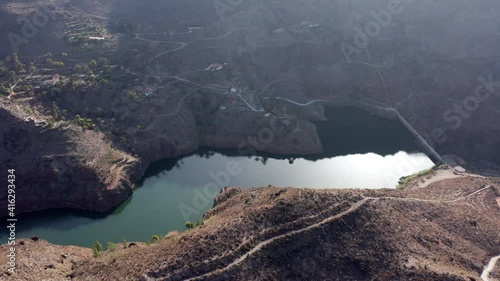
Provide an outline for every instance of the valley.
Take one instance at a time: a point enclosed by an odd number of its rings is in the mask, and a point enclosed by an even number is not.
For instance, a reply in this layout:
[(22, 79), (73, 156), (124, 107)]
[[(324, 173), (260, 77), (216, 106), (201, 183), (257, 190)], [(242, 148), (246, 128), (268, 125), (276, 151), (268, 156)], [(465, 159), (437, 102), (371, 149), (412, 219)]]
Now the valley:
[[(500, 101), (499, 4), (493, 0), (444, 2), (435, 0), (326, 0), (227, 1), (177, 0), (162, 1), (110, 0), (1, 0), (0, 5), (0, 123), (2, 174), (15, 170), (19, 273), (0, 270), (0, 280), (65, 279), (69, 280), (498, 280), (498, 255), (500, 152)], [(107, 250), (87, 249), (96, 241), (110, 246)], [(8, 206), (8, 193), (0, 193), (0, 206)], [(9, 234), (0, 233), (0, 243), (6, 243)], [(7, 218), (8, 208), (0, 208), (0, 217)]]

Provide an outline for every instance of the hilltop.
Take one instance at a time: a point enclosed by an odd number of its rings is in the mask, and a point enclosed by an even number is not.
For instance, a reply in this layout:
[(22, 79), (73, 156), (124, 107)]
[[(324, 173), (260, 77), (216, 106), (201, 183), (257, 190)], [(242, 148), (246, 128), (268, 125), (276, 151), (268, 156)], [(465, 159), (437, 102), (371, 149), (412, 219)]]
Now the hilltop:
[(18, 247), (19, 261), (17, 280), (33, 280), (29, 278), (66, 278), (73, 280), (358, 280), (478, 280), (489, 261), (500, 253), (499, 220), (500, 181), (496, 179), (466, 176), (432, 182), (424, 188), (412, 188), (404, 190), (317, 190), (272, 187), (244, 190), (237, 188), (227, 188), (216, 198), (214, 207), (204, 215), (203, 224), (183, 233), (171, 232), (156, 243), (130, 242), (118, 243), (115, 248), (94, 257), (89, 249), (66, 246), (56, 246), (42, 240), (23, 239)]

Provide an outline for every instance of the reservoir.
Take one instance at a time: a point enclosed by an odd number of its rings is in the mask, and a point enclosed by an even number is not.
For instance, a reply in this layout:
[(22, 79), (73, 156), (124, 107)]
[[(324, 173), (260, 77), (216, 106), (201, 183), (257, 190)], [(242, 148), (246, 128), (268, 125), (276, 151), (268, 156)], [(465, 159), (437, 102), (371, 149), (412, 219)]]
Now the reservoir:
[[(91, 247), (94, 241), (100, 241), (104, 246), (106, 242), (137, 241), (149, 241), (152, 235), (164, 235), (173, 230), (183, 231), (185, 222), (198, 220), (213, 205), (213, 200), (223, 186), (247, 188), (267, 186), (317, 188), (395, 188), (400, 177), (409, 175), (431, 168), (434, 164), (425, 153), (421, 152), (410, 133), (397, 121), (386, 120), (357, 109), (349, 108), (327, 109), (325, 114), (329, 121), (316, 123), (325, 153), (312, 157), (281, 156), (266, 154), (251, 156), (242, 156), (234, 151), (222, 151), (200, 150), (195, 154), (175, 159), (169, 159), (152, 164), (143, 178), (137, 184), (134, 194), (112, 212), (104, 215), (66, 210), (54, 210), (19, 216), (17, 224), (17, 238), (36, 236), (56, 244), (66, 244)], [(7, 239), (6, 232), (1, 232), (0, 243), (6, 243)]]

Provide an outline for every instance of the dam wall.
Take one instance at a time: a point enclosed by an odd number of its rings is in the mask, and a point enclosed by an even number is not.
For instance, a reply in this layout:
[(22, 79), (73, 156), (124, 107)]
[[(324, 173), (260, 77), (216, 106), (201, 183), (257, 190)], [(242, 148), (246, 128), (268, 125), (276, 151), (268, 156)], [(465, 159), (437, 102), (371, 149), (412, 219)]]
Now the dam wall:
[(437, 152), (413, 127), (396, 109), (368, 103), (359, 101), (352, 104), (352, 105), (357, 108), (373, 113), (381, 117), (393, 120), (399, 120), (402, 125), (415, 137), (417, 145), (422, 149), (430, 156), (431, 156), (433, 161), (448, 164)]
[(374, 101), (370, 103), (363, 101), (353, 101), (349, 99), (345, 98), (329, 101), (326, 104), (326, 105), (333, 108), (338, 107), (343, 107), (350, 106), (369, 112), (386, 119), (393, 120), (397, 120), (412, 134), (415, 139), (415, 143), (437, 164), (442, 163), (446, 164), (451, 167), (441, 156), (413, 127), (400, 113), (399, 111), (394, 108), (388, 107), (381, 103)]

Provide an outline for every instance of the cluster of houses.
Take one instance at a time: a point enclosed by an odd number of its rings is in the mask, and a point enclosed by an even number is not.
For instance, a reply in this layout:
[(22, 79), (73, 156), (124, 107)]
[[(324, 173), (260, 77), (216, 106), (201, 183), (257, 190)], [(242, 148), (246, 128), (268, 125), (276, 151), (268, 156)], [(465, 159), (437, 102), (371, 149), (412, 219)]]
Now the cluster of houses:
[[(227, 99), (233, 102), (237, 99), (239, 94), (241, 94), (242, 91), (239, 85), (234, 85), (233, 84), (227, 93)], [(221, 110), (225, 110), (228, 108), (224, 105), (221, 105), (220, 108)], [(243, 106), (243, 103), (240, 104)]]
[[(239, 85), (232, 85), (229, 90), (229, 91), (224, 94), (227, 94), (227, 99), (230, 100), (229, 102), (224, 105), (222, 105), (218, 108), (221, 110), (227, 110), (230, 108), (234, 109), (232, 110), (237, 110), (238, 107), (240, 111), (244, 111), (248, 110), (247, 106), (246, 106), (244, 101), (238, 102), (238, 97), (242, 98), (241, 95), (243, 91)], [(269, 112), (265, 112), (263, 113), (264, 117), (269, 118), (273, 116), (273, 114)]]

